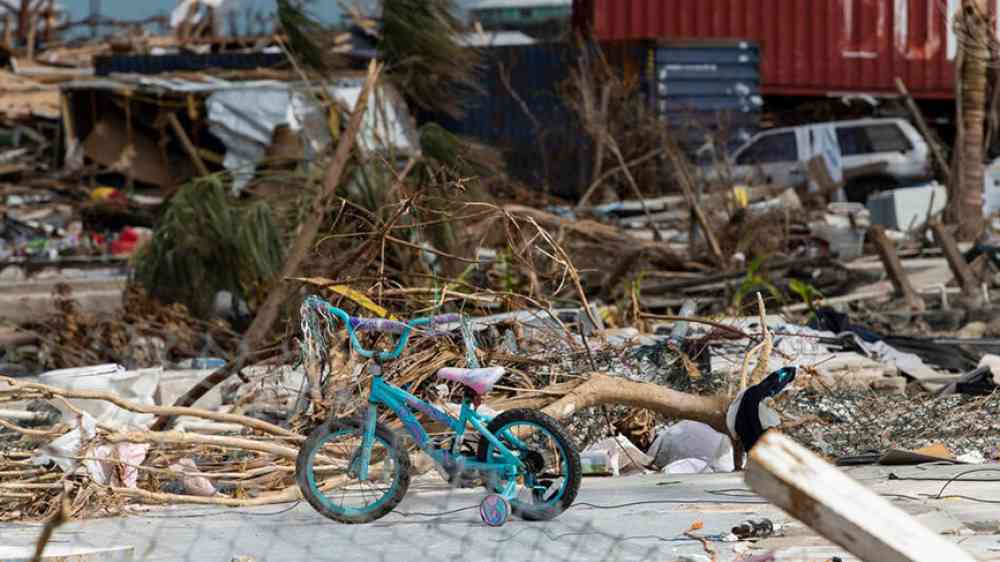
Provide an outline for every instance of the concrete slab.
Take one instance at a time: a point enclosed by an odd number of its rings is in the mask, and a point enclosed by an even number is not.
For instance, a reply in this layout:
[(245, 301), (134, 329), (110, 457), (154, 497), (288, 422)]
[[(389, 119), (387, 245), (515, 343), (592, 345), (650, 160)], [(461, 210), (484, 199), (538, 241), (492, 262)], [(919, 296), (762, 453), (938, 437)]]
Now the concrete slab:
[(89, 313), (112, 312), (122, 307), (122, 300), (127, 281), (127, 277), (112, 277), (114, 278), (91, 280), (70, 280), (58, 279), (39, 281), (8, 283), (0, 283), (0, 323), (18, 324), (54, 313), (52, 294), (58, 283), (65, 283), (71, 287), (73, 297), (79, 305), (81, 311)]
[[(56, 530), (53, 540), (93, 545), (132, 544), (143, 561), (177, 561), (226, 560), (249, 555), (259, 561), (308, 560), (354, 561), (443, 560), (565, 561), (569, 560), (669, 561), (706, 555), (702, 544), (683, 535), (698, 520), (705, 526), (697, 532), (709, 540), (719, 562), (728, 562), (774, 550), (778, 560), (795, 561), (856, 560), (748, 491), (741, 473), (692, 475), (653, 475), (638, 477), (585, 479), (575, 506), (551, 522), (528, 522), (515, 518), (502, 528), (488, 528), (478, 519), (477, 506), (483, 495), (481, 490), (447, 490), (433, 478), (418, 479), (396, 511), (371, 524), (347, 526), (325, 519), (304, 503), (241, 509), (206, 507), (152, 507), (132, 516), (69, 523)], [(919, 471), (909, 467), (852, 467), (847, 473), (881, 493), (908, 496), (889, 498), (895, 505), (925, 520), (933, 529), (947, 531), (968, 524), (959, 514), (966, 509), (975, 520), (1000, 519), (1000, 507), (959, 500), (931, 501), (917, 495), (941, 488), (939, 482), (888, 481), (888, 473), (911, 474)], [(786, 527), (784, 536), (757, 542), (722, 543), (720, 538), (746, 519), (767, 518)], [(0, 524), (4, 543), (28, 547), (36, 540), (42, 525)], [(988, 550), (1000, 546), (995, 537), (944, 535), (985, 560), (1000, 553)], [(963, 467), (936, 467), (918, 473), (938, 475)], [(980, 495), (995, 485), (978, 482)]]
[[(79, 546), (68, 544), (50, 544), (45, 547), (39, 562), (122, 562), (134, 560), (134, 546), (95, 547)], [(18, 547), (0, 546), (0, 562), (30, 562), (34, 560), (35, 547)]]

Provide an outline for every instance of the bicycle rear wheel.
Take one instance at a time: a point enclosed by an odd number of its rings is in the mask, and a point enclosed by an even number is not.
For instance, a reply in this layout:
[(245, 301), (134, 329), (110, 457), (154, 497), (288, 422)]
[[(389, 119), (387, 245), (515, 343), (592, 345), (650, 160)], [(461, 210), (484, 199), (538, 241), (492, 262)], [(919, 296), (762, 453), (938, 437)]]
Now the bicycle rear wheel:
[[(517, 409), (504, 412), (492, 420), (487, 427), (504, 445), (518, 456), (527, 469), (517, 476), (519, 486), (516, 497), (510, 500), (514, 513), (525, 520), (549, 520), (555, 518), (572, 504), (578, 492), (582, 478), (581, 461), (575, 444), (556, 420), (538, 411), (526, 409)], [(499, 449), (485, 439), (480, 439), (478, 457), (481, 462), (502, 463), (503, 457)], [(488, 478), (487, 488), (500, 494), (509, 481), (497, 474), (491, 474)]]
[(377, 424), (368, 465), (368, 477), (363, 481), (359, 480), (363, 426), (358, 420), (336, 419), (317, 427), (302, 445), (296, 463), (296, 481), (304, 497), (313, 508), (326, 517), (347, 524), (367, 523), (378, 519), (392, 511), (405, 495), (410, 481), (410, 459), (406, 449), (398, 445), (398, 441), (392, 431), (381, 423)]

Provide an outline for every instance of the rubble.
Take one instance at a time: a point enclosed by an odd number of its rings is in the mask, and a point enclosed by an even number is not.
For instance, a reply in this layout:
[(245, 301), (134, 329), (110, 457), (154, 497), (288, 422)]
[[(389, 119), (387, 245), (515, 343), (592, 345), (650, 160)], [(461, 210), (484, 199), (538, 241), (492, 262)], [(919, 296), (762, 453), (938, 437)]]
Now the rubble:
[[(862, 204), (843, 201), (838, 192), (867, 168), (845, 166), (833, 139), (802, 150), (803, 181), (734, 181), (698, 170), (653, 115), (603, 125), (591, 115), (586, 134), (598, 140), (583, 199), (557, 200), (545, 186), (524, 186), (505, 174), (495, 151), (423, 120), (431, 87), (391, 65), (357, 69), (371, 57), (342, 47), (352, 61), (322, 70), (284, 54), (286, 36), (267, 36), (236, 46), (204, 34), (209, 17), (184, 18), (187, 4), (171, 19), (180, 37), (138, 37), (129, 45), (52, 46), (28, 59), (17, 55), (0, 78), (0, 146), (0, 312), (0, 415), (2, 520), (42, 520), (60, 513), (67, 499), (69, 519), (117, 515), (143, 504), (262, 505), (296, 500), (295, 459), (302, 436), (326, 418), (360, 413), (369, 361), (350, 352), (332, 326), (324, 350), (305, 349), (296, 309), (306, 295), (320, 295), (360, 316), (399, 319), (442, 313), (460, 313), (462, 320), (439, 327), (449, 338), (417, 338), (401, 361), (384, 367), (387, 379), (450, 412), (462, 398), (455, 387), (433, 378), (442, 367), (503, 367), (508, 373), (480, 408), (494, 415), (515, 407), (537, 408), (563, 422), (582, 451), (586, 475), (695, 474), (740, 470), (743, 455), (771, 425), (812, 453), (842, 464), (938, 461), (996, 463), (1000, 412), (996, 312), (1000, 268), (991, 242), (958, 243), (940, 215), (947, 203), (939, 183), (885, 191)], [(568, 105), (593, 112), (602, 97), (638, 104), (616, 72), (588, 59), (573, 73)], [(745, 412), (739, 426), (733, 420), (748, 392), (782, 371), (797, 373)], [(732, 532), (758, 538), (771, 532), (753, 522)], [(414, 472), (437, 478), (423, 457)], [(751, 450), (751, 472), (763, 461)]]

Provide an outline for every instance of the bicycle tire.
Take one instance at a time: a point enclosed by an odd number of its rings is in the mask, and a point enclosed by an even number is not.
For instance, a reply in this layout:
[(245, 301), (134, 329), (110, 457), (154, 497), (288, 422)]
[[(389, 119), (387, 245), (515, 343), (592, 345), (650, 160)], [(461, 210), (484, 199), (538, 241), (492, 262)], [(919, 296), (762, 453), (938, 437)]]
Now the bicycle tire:
[[(360, 524), (372, 522), (391, 512), (399, 503), (406, 494), (410, 481), (410, 471), (411, 465), (408, 452), (400, 443), (394, 432), (382, 423), (376, 423), (375, 438), (395, 460), (392, 486), (388, 492), (371, 505), (361, 509), (351, 508), (336, 504), (319, 490), (313, 470), (313, 465), (317, 451), (335, 438), (346, 437), (354, 439), (361, 439), (363, 425), (359, 419), (334, 419), (317, 427), (309, 436), (300, 449), (296, 463), (296, 481), (305, 500), (318, 512), (328, 518), (346, 524)], [(349, 456), (353, 459), (357, 451), (352, 451)], [(346, 479), (351, 477), (345, 474)]]
[[(516, 422), (522, 422), (540, 427), (552, 436), (561, 448), (566, 460), (565, 474), (566, 482), (561, 495), (552, 504), (527, 504), (516, 498), (510, 501), (514, 514), (528, 521), (544, 521), (553, 519), (571, 506), (577, 495), (582, 479), (582, 468), (578, 448), (561, 424), (553, 418), (537, 410), (525, 409), (513, 409), (502, 413), (489, 422), (487, 429), (497, 437), (504, 427), (512, 425)], [(488, 462), (492, 445), (485, 439), (480, 439), (479, 448), (477, 456), (480, 462)], [(487, 483), (488, 489), (492, 487)]]

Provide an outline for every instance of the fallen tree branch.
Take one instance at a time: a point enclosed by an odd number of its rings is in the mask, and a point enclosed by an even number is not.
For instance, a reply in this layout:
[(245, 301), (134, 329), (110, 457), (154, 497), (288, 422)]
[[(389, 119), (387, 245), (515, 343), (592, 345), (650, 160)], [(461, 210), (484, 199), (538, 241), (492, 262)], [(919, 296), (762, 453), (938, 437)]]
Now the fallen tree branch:
[[(565, 395), (544, 407), (543, 412), (557, 419), (564, 419), (576, 412), (589, 407), (612, 404), (647, 409), (664, 416), (701, 422), (724, 434), (728, 435), (726, 424), (726, 415), (729, 399), (723, 396), (701, 396), (675, 391), (656, 384), (633, 381), (603, 373), (592, 373), (589, 379), (568, 391)], [(534, 400), (545, 400), (544, 395)]]
[(185, 504), (219, 505), (231, 507), (250, 507), (294, 502), (302, 499), (301, 492), (297, 485), (286, 488), (279, 492), (264, 494), (255, 498), (240, 499), (225, 497), (210, 497), (154, 492), (138, 489), (119, 487), (109, 487), (112, 493), (123, 496), (140, 498), (149, 502), (175, 504)]
[(161, 432), (153, 431), (114, 432), (103, 437), (103, 439), (111, 443), (145, 443), (203, 445), (225, 448), (234, 448), (255, 451), (274, 455), (283, 458), (295, 461), (299, 450), (288, 447), (249, 439), (232, 437), (183, 433), (174, 431)]
[(169, 407), (140, 404), (123, 399), (110, 393), (94, 391), (74, 390), (67, 390), (38, 383), (20, 383), (15, 380), (0, 376), (0, 382), (5, 382), (13, 388), (39, 392), (45, 395), (65, 398), (106, 401), (124, 409), (138, 413), (165, 416), (187, 416), (201, 418), (224, 423), (234, 423), (266, 433), (294, 440), (303, 440), (302, 436), (291, 431), (265, 421), (240, 415), (221, 413), (190, 407)]

